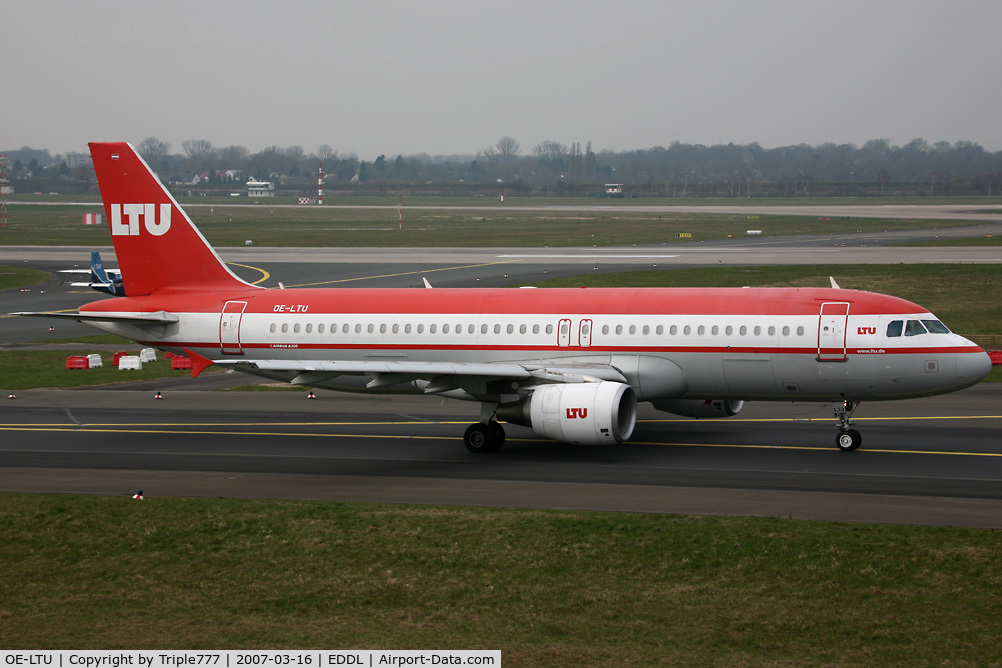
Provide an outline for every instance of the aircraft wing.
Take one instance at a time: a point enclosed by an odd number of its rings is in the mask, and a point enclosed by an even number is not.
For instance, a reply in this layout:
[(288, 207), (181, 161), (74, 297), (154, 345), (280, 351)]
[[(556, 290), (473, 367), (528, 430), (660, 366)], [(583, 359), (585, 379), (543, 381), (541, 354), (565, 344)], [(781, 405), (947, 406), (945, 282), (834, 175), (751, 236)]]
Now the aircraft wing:
[(75, 312), (64, 313), (56, 312), (17, 312), (8, 314), (20, 316), (70, 319), (82, 322), (106, 322), (130, 324), (140, 326), (163, 325), (176, 323), (180, 320), (177, 315), (163, 311), (153, 313), (129, 315), (95, 314)]
[[(292, 376), (290, 383), (294, 385), (318, 385), (343, 375), (374, 376), (365, 388), (372, 389), (417, 381), (427, 381), (422, 390), (430, 395), (460, 389), (474, 396), (515, 393), (529, 390), (541, 384), (558, 383), (580, 383), (605, 381), (627, 382), (621, 372), (609, 365), (593, 364), (576, 364), (512, 363), (508, 362), (490, 363), (383, 361), (268, 360), (242, 361), (230, 358), (212, 361), (218, 365), (248, 372), (278, 373)], [(501, 381), (505, 388), (491, 387), (496, 381)]]

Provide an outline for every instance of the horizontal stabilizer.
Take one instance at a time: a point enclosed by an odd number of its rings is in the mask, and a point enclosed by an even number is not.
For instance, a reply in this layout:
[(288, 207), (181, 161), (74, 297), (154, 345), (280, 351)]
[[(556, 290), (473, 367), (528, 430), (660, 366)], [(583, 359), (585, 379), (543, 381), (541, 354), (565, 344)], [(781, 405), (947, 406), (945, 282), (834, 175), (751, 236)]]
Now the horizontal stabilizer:
[(122, 315), (72, 312), (68, 313), (50, 312), (18, 312), (8, 314), (20, 316), (72, 319), (81, 322), (106, 322), (130, 324), (140, 326), (159, 326), (177, 323), (180, 318), (176, 315), (162, 310), (155, 313)]

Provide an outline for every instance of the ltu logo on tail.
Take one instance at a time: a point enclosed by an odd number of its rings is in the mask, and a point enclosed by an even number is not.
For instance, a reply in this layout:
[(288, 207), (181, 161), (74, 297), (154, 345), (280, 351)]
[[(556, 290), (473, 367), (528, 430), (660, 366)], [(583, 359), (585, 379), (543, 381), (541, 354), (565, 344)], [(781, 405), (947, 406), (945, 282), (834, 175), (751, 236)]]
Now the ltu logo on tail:
[[(117, 236), (140, 236), (140, 226), (141, 222), (146, 231), (153, 236), (161, 236), (169, 230), (171, 225), (171, 204), (167, 203), (158, 205), (157, 204), (110, 204), (110, 211), (111, 222), (110, 226), (112, 235)], [(156, 214), (159, 207), (159, 218)], [(126, 219), (123, 223), (123, 214)]]

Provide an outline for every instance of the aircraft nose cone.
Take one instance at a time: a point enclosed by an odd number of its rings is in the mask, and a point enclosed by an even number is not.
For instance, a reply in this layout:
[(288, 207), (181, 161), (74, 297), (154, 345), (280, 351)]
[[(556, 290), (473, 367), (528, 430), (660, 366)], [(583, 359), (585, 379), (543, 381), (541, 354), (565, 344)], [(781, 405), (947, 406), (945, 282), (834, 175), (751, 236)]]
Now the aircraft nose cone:
[(958, 384), (962, 387), (968, 387), (984, 380), (989, 374), (991, 370), (992, 364), (990, 357), (986, 352), (982, 351), (977, 353), (964, 353), (957, 355), (957, 376)]

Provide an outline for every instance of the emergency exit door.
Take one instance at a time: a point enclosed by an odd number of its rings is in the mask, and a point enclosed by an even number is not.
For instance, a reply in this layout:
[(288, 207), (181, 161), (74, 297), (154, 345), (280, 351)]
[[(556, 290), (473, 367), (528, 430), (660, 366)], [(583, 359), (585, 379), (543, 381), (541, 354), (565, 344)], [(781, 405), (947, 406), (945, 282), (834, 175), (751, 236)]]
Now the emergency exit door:
[(228, 301), (224, 306), (220, 319), (219, 331), (220, 345), (222, 354), (243, 354), (240, 339), (240, 326), (247, 303), (242, 301)]
[(843, 361), (847, 359), (845, 342), (846, 338), (847, 320), (850, 304), (844, 303), (823, 303), (820, 312), (818, 335), (818, 361)]

